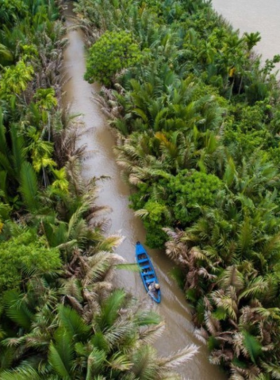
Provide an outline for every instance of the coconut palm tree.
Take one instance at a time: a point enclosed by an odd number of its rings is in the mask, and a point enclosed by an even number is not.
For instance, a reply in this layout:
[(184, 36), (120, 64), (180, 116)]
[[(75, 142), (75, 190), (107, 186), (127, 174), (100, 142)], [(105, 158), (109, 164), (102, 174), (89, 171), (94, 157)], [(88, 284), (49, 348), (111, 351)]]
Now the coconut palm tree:
[[(162, 329), (163, 325), (159, 324), (159, 318), (154, 313), (141, 310), (141, 306), (136, 304), (134, 300), (128, 298), (124, 291), (116, 290), (108, 297), (103, 298), (102, 302), (95, 301), (96, 307), (89, 324), (85, 323), (83, 316), (69, 306), (55, 305), (57, 301), (55, 295), (48, 294), (40, 311), (32, 314), (28, 306), (27, 299), (22, 300), (20, 309), (14, 306), (14, 295), (6, 295), (7, 316), (24, 327), (25, 333), (19, 338), (5, 338), (2, 343), (6, 348), (5, 352), (6, 356), (12, 350), (14, 355), (17, 355), (17, 366), (10, 371), (1, 372), (1, 378), (6, 379), (19, 378), (20, 375), (25, 380), (32, 370), (37, 379), (44, 376), (55, 376), (59, 379), (74, 377), (80, 379), (96, 376), (103, 376), (109, 380), (126, 374), (126, 378), (144, 378), (165, 379), (175, 375), (172, 370), (177, 365), (191, 358), (197, 350), (195, 346), (188, 347), (170, 358), (157, 358), (155, 350), (147, 344), (157, 337)], [(90, 305), (89, 300), (84, 309), (88, 311), (86, 306)], [(54, 306), (57, 311), (51, 310)], [(9, 366), (4, 366), (4, 371)]]
[[(276, 338), (279, 327), (278, 320), (279, 307), (274, 308), (275, 302), (279, 306), (279, 297), (278, 293), (279, 277), (277, 270), (271, 275), (259, 275), (254, 262), (255, 257), (245, 261), (235, 258), (236, 265), (227, 266), (222, 269), (224, 261), (219, 256), (218, 252), (222, 250), (222, 245), (217, 252), (211, 247), (205, 249), (195, 246), (199, 241), (192, 230), (188, 233), (181, 231), (176, 233), (170, 230), (165, 230), (172, 240), (167, 243), (167, 254), (174, 259), (187, 270), (186, 283), (187, 296), (196, 303), (197, 313), (195, 320), (199, 324), (203, 323), (203, 328), (199, 330), (198, 337), (206, 341), (211, 349), (211, 361), (216, 364), (230, 366), (235, 374), (242, 362), (243, 369), (247, 368), (248, 373), (260, 373), (265, 370), (261, 359), (265, 352), (270, 352), (278, 344), (273, 342), (269, 331), (273, 330)], [(277, 251), (277, 236), (271, 239)], [(252, 361), (257, 372), (253, 371), (249, 364), (244, 364)], [(239, 365), (234, 362), (233, 357), (239, 358)], [(221, 323), (228, 325), (225, 330), (221, 328)], [(279, 354), (275, 353), (275, 360)], [(222, 235), (218, 232), (217, 237)]]

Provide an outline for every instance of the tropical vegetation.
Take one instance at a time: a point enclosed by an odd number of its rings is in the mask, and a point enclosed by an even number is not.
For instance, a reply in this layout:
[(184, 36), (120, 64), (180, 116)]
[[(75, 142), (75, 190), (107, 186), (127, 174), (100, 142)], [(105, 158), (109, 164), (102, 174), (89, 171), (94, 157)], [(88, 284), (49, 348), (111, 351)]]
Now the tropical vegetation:
[[(242, 36), (215, 13), (208, 1), (134, 0), (79, 0), (75, 8), (88, 40), (88, 46), (93, 45), (102, 56), (98, 43), (106, 33), (129, 33), (143, 55), (141, 61), (118, 67), (108, 86), (107, 77), (91, 77), (104, 84), (99, 101), (110, 121), (110, 125), (117, 138), (116, 157), (132, 190), (131, 206), (142, 219), (147, 231), (147, 244), (151, 247), (165, 247), (165, 251), (180, 267), (182, 284), (188, 301), (193, 305), (194, 320), (198, 327), (197, 336), (209, 346), (211, 362), (225, 367), (231, 380), (248, 379), (268, 380), (280, 378), (280, 238), (279, 200), (280, 174), (279, 166), (280, 92), (274, 68), (280, 56), (264, 61), (254, 53), (253, 48), (261, 38), (259, 33), (246, 33)], [(86, 79), (91, 71), (92, 62), (90, 49)]]
[(117, 264), (123, 263), (123, 259), (114, 252), (115, 247), (122, 242), (122, 237), (117, 235), (105, 237), (103, 233), (104, 223), (95, 217), (107, 208), (96, 206), (98, 177), (86, 182), (81, 178), (80, 167), (83, 150), (77, 143), (77, 129), (80, 125), (61, 106), (63, 77), (61, 73), (63, 50), (67, 43), (65, 27), (61, 21), (61, 3), (51, 0), (2, 0), (0, 7), (0, 224), (0, 380), (73, 379), (174, 379), (180, 377), (174, 373), (174, 368), (197, 352), (197, 347), (190, 346), (170, 357), (160, 358), (151, 344), (163, 329), (164, 324), (154, 312), (146, 309), (122, 289), (114, 289), (111, 282), (112, 272)]

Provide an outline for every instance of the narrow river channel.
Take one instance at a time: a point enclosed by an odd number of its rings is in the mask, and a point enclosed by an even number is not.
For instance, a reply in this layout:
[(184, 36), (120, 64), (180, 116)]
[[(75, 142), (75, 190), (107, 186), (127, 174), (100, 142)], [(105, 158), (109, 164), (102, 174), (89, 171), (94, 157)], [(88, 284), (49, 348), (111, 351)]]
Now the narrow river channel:
[[(116, 251), (129, 262), (134, 262), (135, 241), (139, 240), (144, 244), (145, 234), (141, 220), (135, 217), (133, 211), (129, 209), (129, 187), (122, 182), (119, 168), (116, 164), (113, 152), (114, 140), (99, 107), (92, 100), (99, 90), (99, 86), (88, 84), (83, 78), (85, 70), (85, 49), (82, 31), (69, 29), (68, 34), (69, 44), (64, 53), (64, 73), (69, 80), (64, 86), (65, 95), (63, 101), (65, 106), (69, 106), (72, 114), (81, 113), (80, 119), (85, 132), (78, 143), (87, 146), (82, 168), (82, 174), (84, 178), (107, 176), (110, 178), (100, 182), (100, 191), (98, 195), (97, 204), (110, 206), (111, 211), (107, 216), (109, 222), (107, 234), (119, 233), (126, 238)], [(160, 306), (155, 306), (145, 292), (139, 274), (120, 270), (115, 273), (117, 285), (128, 290), (138, 298), (143, 299), (146, 305), (153, 307), (165, 319), (166, 327), (162, 336), (155, 345), (160, 355), (166, 356), (192, 343), (196, 344), (200, 347), (199, 352), (193, 360), (181, 366), (178, 370), (185, 379), (196, 380), (221, 380), (226, 378), (217, 367), (210, 364), (208, 360), (208, 351), (193, 335), (194, 326), (191, 321), (191, 315), (183, 294), (175, 282), (168, 275), (173, 264), (161, 252), (149, 250), (157, 272), (161, 286), (163, 298)], [(65, 13), (68, 27), (74, 24), (71, 11), (66, 9)]]

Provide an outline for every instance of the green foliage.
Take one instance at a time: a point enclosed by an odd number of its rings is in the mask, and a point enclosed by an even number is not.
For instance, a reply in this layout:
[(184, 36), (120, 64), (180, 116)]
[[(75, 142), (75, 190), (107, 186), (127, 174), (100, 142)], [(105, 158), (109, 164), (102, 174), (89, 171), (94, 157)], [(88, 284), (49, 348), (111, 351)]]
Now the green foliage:
[(142, 47), (150, 50), (144, 58), (144, 64), (136, 68), (129, 68), (121, 75), (111, 79), (112, 92), (102, 94), (107, 101), (107, 110), (112, 113), (111, 125), (117, 129), (120, 142), (117, 148), (118, 160), (128, 181), (132, 185), (131, 206), (142, 219), (147, 232), (147, 243), (152, 247), (161, 246), (168, 239), (166, 251), (185, 273), (182, 281), (187, 299), (195, 306), (195, 322), (203, 328), (201, 334), (211, 350), (211, 362), (225, 366), (233, 378), (246, 377), (272, 378), (279, 375), (276, 371), (280, 356), (279, 293), (279, 261), (280, 257), (279, 234), (279, 201), (280, 175), (279, 168), (280, 98), (279, 87), (272, 71), (280, 57), (274, 57), (263, 65), (258, 57), (253, 57), (252, 50), (260, 39), (259, 33), (245, 33), (242, 37), (214, 13), (208, 2), (148, 0), (143, 8), (142, 3), (122, 3), (106, 0), (89, 5), (86, 1), (82, 1), (77, 7), (90, 25), (113, 31), (128, 29)]
[(155, 249), (158, 248), (163, 248), (164, 244), (167, 240), (167, 235), (162, 229), (163, 225), (158, 225), (157, 227), (151, 228), (150, 223), (147, 223), (147, 221), (144, 221), (144, 226), (147, 232), (146, 235), (146, 244), (150, 247)]
[[(96, 211), (101, 212), (102, 208), (95, 205), (95, 183), (86, 186), (80, 179), (75, 148), (76, 137), (64, 130), (65, 119), (57, 109), (58, 105), (54, 88), (60, 93), (61, 89), (58, 75), (62, 54), (63, 29), (60, 24), (51, 22), (58, 15), (54, 0), (12, 0), (8, 2), (3, 0), (0, 7), (0, 19), (5, 18), (6, 24), (0, 24), (0, 86), (1, 90), (0, 135), (0, 292), (2, 296), (0, 304), (0, 377), (7, 379), (104, 379), (137, 376), (132, 366), (138, 367), (137, 358), (141, 357), (141, 350), (148, 351), (146, 341), (162, 327), (159, 317), (153, 313), (140, 311), (134, 300), (122, 290), (112, 291), (112, 286), (104, 279), (115, 263), (121, 261), (117, 255), (110, 254), (122, 238), (116, 236), (104, 238), (100, 232), (103, 224), (94, 220)], [(121, 66), (115, 61), (114, 66), (117, 71), (139, 61), (140, 55), (137, 45), (132, 42), (131, 34), (120, 33), (116, 48)], [(154, 378), (158, 378), (163, 364), (154, 354), (147, 369), (157, 367)], [(64, 257), (65, 267), (61, 268), (60, 251)], [(70, 161), (64, 167), (66, 156)], [(40, 74), (34, 76), (35, 69)], [(5, 57), (5, 66), (1, 67)]]
[(10, 63), (13, 61), (13, 56), (10, 50), (4, 45), (0, 43), (0, 60), (1, 64)]
[(186, 170), (182, 170), (175, 178), (174, 176), (168, 185), (174, 194), (175, 202), (174, 215), (176, 219), (182, 223), (185, 223), (193, 221), (198, 217), (200, 212), (197, 208), (199, 206), (212, 206), (216, 200), (217, 191), (221, 188), (222, 184), (218, 177), (212, 174), (203, 173), (196, 171), (190, 172)]
[(185, 275), (183, 270), (179, 267), (175, 266), (177, 267), (173, 267), (170, 272), (170, 276), (177, 282), (178, 286), (182, 289), (184, 288)]
[(10, 319), (18, 325), (28, 331), (30, 330), (31, 326), (32, 320), (34, 316), (32, 312), (24, 302), (22, 302), (22, 294), (15, 290), (9, 290), (4, 293), (3, 299), (6, 310), (6, 313), (9, 319)]
[(11, 210), (10, 206), (7, 204), (0, 202), (0, 218), (3, 220), (9, 219), (9, 217)]
[(147, 232), (146, 240), (146, 244), (152, 248), (162, 247), (167, 237), (166, 233), (162, 229), (165, 225), (169, 224), (170, 216), (167, 207), (162, 203), (149, 199), (145, 204), (143, 210), (138, 210), (137, 214), (142, 215), (144, 220), (143, 222)]
[(214, 336), (210, 336), (208, 341), (207, 344), (209, 350), (211, 351), (218, 347), (218, 343), (217, 338), (216, 340)]
[(107, 85), (111, 83), (112, 77), (117, 73), (124, 69), (132, 66), (139, 62), (141, 58), (141, 54), (139, 48), (133, 39), (130, 33), (123, 31), (118, 32), (105, 32), (100, 38), (89, 50), (87, 61), (87, 69), (85, 75), (85, 79), (91, 83), (97, 81)]
[(66, 332), (67, 332), (73, 337), (78, 340), (82, 340), (83, 338), (90, 330), (89, 326), (84, 323), (82, 319), (79, 315), (74, 309), (60, 305), (58, 308), (60, 323), (63, 328), (62, 332), (64, 337), (65, 335), (67, 339), (67, 335)]
[(255, 32), (257, 33), (244, 33), (245, 39), (246, 45), (247, 43), (248, 51), (251, 51), (254, 46), (261, 40), (261, 36), (259, 32)]
[(33, 167), (36, 172), (40, 172), (44, 168), (48, 167), (52, 169), (53, 167), (57, 166), (56, 162), (52, 158), (53, 150), (53, 143), (49, 141), (43, 141), (40, 131), (37, 131), (35, 127), (29, 127), (26, 133), (28, 140), (28, 147), (24, 150), (31, 153), (32, 163)]
[(150, 221), (154, 223), (155, 225), (161, 222), (161, 221), (164, 217), (166, 209), (166, 208), (164, 205), (152, 200), (150, 200), (145, 204), (145, 208), (149, 216)]
[(49, 351), (48, 359), (50, 364), (54, 370), (61, 378), (66, 379), (71, 379), (71, 363), (73, 356), (73, 350), (71, 338), (71, 335), (62, 329), (56, 331), (56, 342), (50, 344)]
[(256, 338), (246, 331), (243, 332), (244, 340), (244, 346), (250, 356), (251, 359), (255, 364), (257, 359), (262, 353), (262, 346), (260, 342)]
[(27, 64), (23, 61), (19, 61), (15, 66), (11, 66), (4, 69), (4, 72), (1, 78), (0, 97), (4, 97), (11, 96), (14, 94), (19, 94), (27, 88), (28, 83), (32, 78), (33, 73), (34, 75), (34, 70), (32, 66)]
[[(112, 123), (125, 138), (119, 136), (118, 159), (136, 193), (131, 197), (132, 206), (143, 219), (149, 246), (159, 247), (169, 238), (167, 253), (182, 267), (185, 276), (181, 279), (187, 297), (195, 306), (195, 322), (203, 327), (202, 333), (212, 351), (211, 360), (226, 367), (234, 377), (279, 377), (280, 340), (279, 319), (279, 262), (280, 258), (279, 229), (279, 198), (280, 178), (278, 166), (279, 144), (279, 90), (271, 71), (280, 57), (267, 61), (262, 68), (259, 59), (252, 59), (250, 52), (260, 38), (258, 33), (246, 34), (241, 38), (213, 13), (206, 1), (171, 1), (148, 0), (143, 7), (143, 2), (95, 1), (80, 0), (77, 6), (85, 20), (87, 34), (100, 28), (103, 35), (90, 50), (86, 78), (113, 86), (117, 80), (115, 91), (109, 93), (108, 112), (112, 111)], [(53, 0), (5, 0), (0, 10), (1, 28), (0, 38), (1, 82), (0, 163), (0, 233), (3, 274), (1, 289), (17, 287), (21, 291), (6, 291), (0, 310), (0, 328), (1, 350), (7, 358), (2, 369), (14, 368), (3, 374), (2, 378), (104, 378), (135, 377), (160, 378), (154, 349), (142, 344), (144, 330), (137, 327), (158, 323), (158, 319), (135, 310), (122, 291), (109, 293), (104, 278), (110, 267), (110, 253), (96, 253), (97, 247), (108, 247), (108, 242), (100, 240), (99, 230), (87, 225), (86, 218), (93, 222), (94, 206), (71, 176), (72, 172), (53, 162), (54, 145), (59, 156), (60, 141), (52, 142), (54, 128), (53, 113), (57, 107), (52, 79), (57, 71), (44, 66), (62, 53), (55, 48), (61, 39), (50, 21), (57, 16)], [(44, 238), (39, 239), (28, 230), (24, 232), (14, 223), (9, 223), (10, 216), (36, 226), (36, 232), (46, 235), (51, 247), (59, 245), (67, 263), (63, 290), (57, 290), (60, 282), (43, 275), (59, 268), (58, 250), (47, 248)], [(45, 74), (32, 81), (35, 69)], [(177, 227), (174, 231), (163, 232), (163, 227)], [(35, 89), (42, 76), (44, 88)], [(28, 231), (33, 237), (20, 240)]]
[(8, 26), (15, 24), (18, 19), (26, 17), (28, 9), (24, 1), (22, 0), (1, 0), (0, 17), (0, 24), (5, 24)]
[[(264, 149), (268, 149), (275, 144), (273, 135), (268, 127), (270, 120), (270, 106), (265, 102), (257, 102), (254, 106), (250, 106), (243, 104), (238, 104), (235, 106), (231, 106), (231, 115), (229, 116), (225, 125), (225, 131), (223, 141), (225, 145), (233, 147), (238, 153), (241, 156), (252, 153), (257, 148), (261, 147)], [(234, 115), (234, 118), (231, 116)]]
[[(158, 372), (164, 369), (163, 359), (157, 359), (155, 350), (145, 343), (145, 339), (152, 338), (162, 326), (159, 316), (152, 312), (139, 309), (134, 300), (127, 296), (123, 290), (114, 290), (109, 297), (103, 294), (101, 305), (97, 300), (93, 303), (87, 305), (80, 315), (71, 307), (59, 304), (60, 296), (39, 280), (40, 288), (37, 287), (38, 283), (34, 281), (27, 294), (21, 294), (15, 291), (6, 291), (4, 298), (4, 312), (0, 317), (0, 323), (4, 320), (6, 325), (12, 321), (20, 328), (20, 336), (14, 336), (13, 332), (7, 331), (12, 335), (1, 340), (1, 346), (7, 359), (11, 347), (21, 351), (16, 358), (10, 358), (8, 365), (0, 367), (1, 377), (7, 379), (28, 378), (69, 379), (78, 378), (85, 379), (100, 378), (108, 379), (129, 376), (135, 377), (142, 366), (145, 354), (151, 354), (150, 361), (145, 363), (145, 371), (153, 374), (151, 380), (164, 378)], [(175, 358), (164, 358), (168, 363), (174, 360), (185, 361), (184, 354), (180, 355), (176, 354)], [(191, 357), (195, 350), (187, 347), (186, 352), (187, 358)], [(83, 290), (88, 293), (87, 297), (95, 293)], [(95, 283), (97, 289), (102, 283)], [(71, 294), (71, 286), (67, 289)], [(32, 364), (32, 371), (28, 366)], [(55, 312), (58, 304), (58, 313)], [(113, 310), (112, 316), (109, 310)], [(85, 323), (84, 318), (89, 320)], [(166, 370), (170, 371), (167, 365)]]
[(12, 371), (6, 371), (2, 373), (1, 372), (1, 376), (2, 380), (28, 380), (32, 378), (34, 380), (41, 380), (42, 378), (32, 366), (30, 366), (26, 365), (21, 367), (16, 370)]
[(30, 212), (37, 210), (39, 204), (37, 200), (38, 198), (38, 186), (36, 174), (31, 164), (27, 162), (23, 162), (20, 174), (21, 176), (20, 180), (21, 184), (20, 191), (24, 200), (25, 204), (27, 208)]
[(5, 242), (0, 243), (0, 263), (1, 267), (0, 286), (0, 291), (2, 292), (7, 289), (11, 289), (18, 288), (32, 276), (44, 276), (44, 275), (55, 271), (60, 268), (61, 264), (58, 250), (54, 248), (47, 248), (44, 238), (38, 238), (31, 230), (27, 230)]

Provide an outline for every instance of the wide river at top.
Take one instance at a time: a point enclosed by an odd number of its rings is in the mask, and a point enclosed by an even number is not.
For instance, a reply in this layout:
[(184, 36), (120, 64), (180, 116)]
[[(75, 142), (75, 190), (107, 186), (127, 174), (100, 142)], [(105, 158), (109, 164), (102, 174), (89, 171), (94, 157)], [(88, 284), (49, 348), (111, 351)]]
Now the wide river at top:
[[(129, 208), (128, 198), (130, 193), (129, 187), (121, 180), (121, 173), (115, 162), (115, 157), (113, 153), (114, 140), (99, 106), (92, 101), (97, 96), (99, 88), (96, 84), (90, 85), (83, 78), (85, 70), (85, 57), (84, 36), (80, 30), (74, 30), (70, 27), (74, 24), (72, 17), (73, 13), (70, 8), (64, 11), (67, 19), (69, 45), (64, 52), (64, 73), (69, 80), (64, 86), (64, 105), (70, 108), (71, 113), (80, 113), (81, 135), (80, 144), (87, 146), (82, 168), (82, 173), (85, 178), (108, 176), (107, 180), (100, 182), (100, 190), (97, 201), (97, 205), (106, 205), (110, 207), (111, 211), (107, 216), (109, 222), (107, 233), (112, 234), (118, 232), (126, 238), (116, 251), (129, 262), (134, 262), (135, 241), (140, 240), (143, 244), (145, 240), (145, 232), (141, 222)], [(154, 305), (145, 292), (139, 274), (125, 271), (117, 271), (116, 276), (117, 285), (125, 288), (141, 299), (145, 299), (145, 304), (155, 308), (165, 321), (166, 327), (162, 336), (156, 344), (159, 354), (164, 356), (180, 349), (189, 344), (194, 343), (200, 347), (199, 354), (192, 360), (178, 369), (185, 379), (194, 380), (222, 380), (226, 378), (217, 367), (211, 365), (208, 360), (208, 350), (194, 337), (194, 327), (191, 321), (191, 313), (182, 292), (174, 281), (170, 277), (170, 271), (173, 265), (166, 257), (163, 252), (149, 250), (157, 272), (163, 295), (162, 302), (159, 306)], [(280, 0), (213, 0), (214, 7), (233, 23), (234, 28), (240, 28), (241, 32), (247, 31), (251, 32), (260, 31), (263, 37), (262, 41), (258, 46), (258, 51), (264, 54), (264, 58), (271, 58), (280, 51), (278, 36), (280, 28)]]

